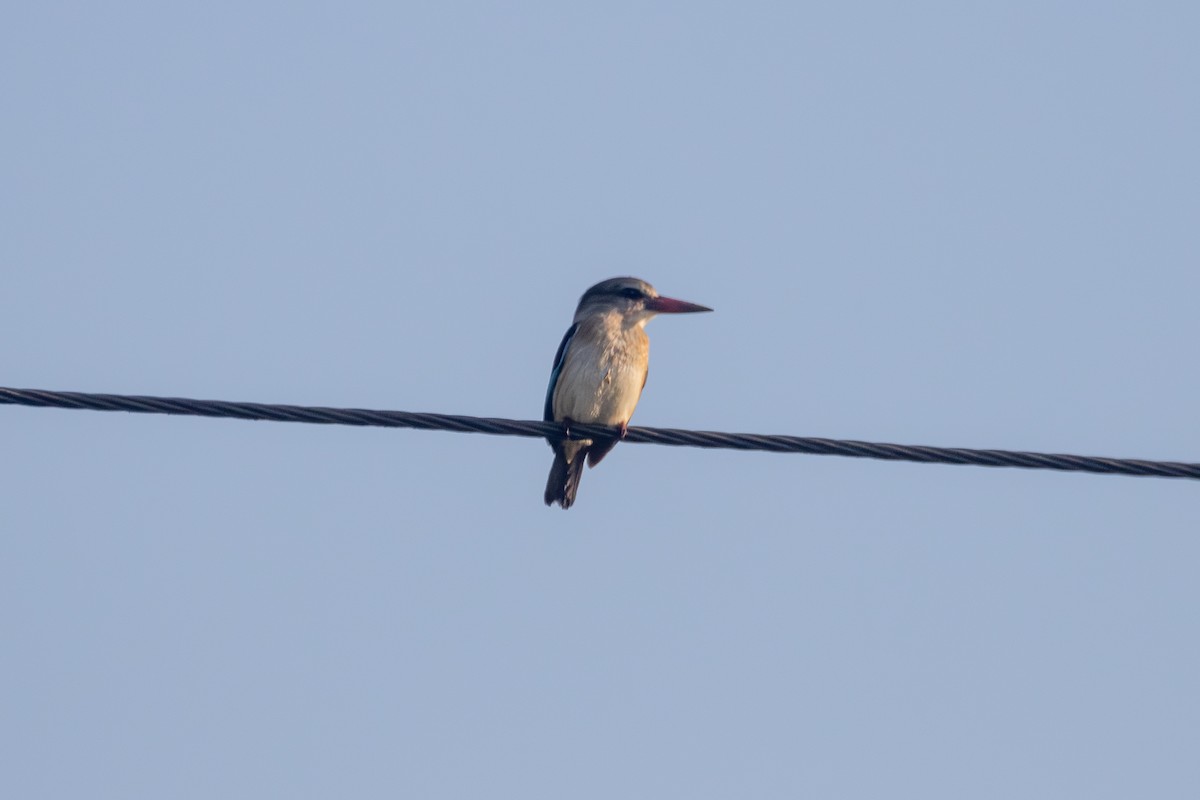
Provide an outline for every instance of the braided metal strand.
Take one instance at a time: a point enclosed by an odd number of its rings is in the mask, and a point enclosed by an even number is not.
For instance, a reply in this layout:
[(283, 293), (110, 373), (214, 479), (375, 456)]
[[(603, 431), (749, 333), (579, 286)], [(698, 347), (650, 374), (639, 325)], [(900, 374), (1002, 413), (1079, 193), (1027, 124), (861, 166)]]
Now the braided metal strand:
[[(933, 447), (805, 437), (630, 427), (624, 441), (635, 443), (868, 458), (929, 463), (961, 464), (1160, 477), (1200, 479), (1200, 464), (1015, 451)], [(235, 418), (240, 419), (453, 431), (538, 438), (563, 436), (562, 427), (554, 423), (431, 413), (287, 405), (5, 388), (0, 387), (0, 404)], [(571, 426), (571, 438), (611, 437), (618, 434), (614, 428), (580, 424)]]

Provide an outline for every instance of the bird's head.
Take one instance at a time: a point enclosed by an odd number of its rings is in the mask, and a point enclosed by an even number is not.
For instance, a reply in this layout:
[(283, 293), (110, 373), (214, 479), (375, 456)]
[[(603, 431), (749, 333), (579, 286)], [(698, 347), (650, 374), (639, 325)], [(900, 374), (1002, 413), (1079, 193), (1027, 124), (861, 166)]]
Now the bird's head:
[(712, 311), (712, 309), (701, 305), (661, 296), (648, 282), (632, 277), (619, 277), (603, 281), (589, 288), (581, 298), (576, 313), (576, 319), (594, 314), (619, 314), (626, 326), (643, 326), (650, 318), (660, 313), (687, 313)]

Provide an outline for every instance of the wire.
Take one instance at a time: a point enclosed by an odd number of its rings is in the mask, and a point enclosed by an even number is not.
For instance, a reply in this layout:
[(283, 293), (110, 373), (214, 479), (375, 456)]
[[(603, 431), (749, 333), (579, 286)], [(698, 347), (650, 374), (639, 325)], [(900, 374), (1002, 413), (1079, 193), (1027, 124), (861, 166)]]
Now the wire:
[[(932, 463), (962, 464), (1161, 477), (1200, 479), (1200, 464), (1000, 450), (932, 447), (792, 436), (731, 433), (643, 427), (629, 427), (624, 441), (675, 446), (830, 455)], [(303, 406), (5, 388), (0, 386), (0, 403), (26, 406), (237, 418), (242, 419), (436, 430), (543, 438), (562, 438), (563, 426), (554, 423), (431, 413)], [(618, 436), (617, 429), (593, 425), (571, 424), (570, 438), (598, 438)]]

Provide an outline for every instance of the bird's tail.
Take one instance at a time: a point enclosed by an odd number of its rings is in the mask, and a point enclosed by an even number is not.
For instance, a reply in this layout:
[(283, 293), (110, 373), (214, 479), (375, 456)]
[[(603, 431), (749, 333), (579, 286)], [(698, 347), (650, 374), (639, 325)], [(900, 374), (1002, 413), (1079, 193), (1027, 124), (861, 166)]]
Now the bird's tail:
[(556, 502), (564, 509), (570, 508), (574, 502), (585, 463), (586, 449), (581, 448), (572, 453), (572, 458), (568, 462), (567, 448), (561, 445), (555, 447), (555, 458), (549, 474), (544, 496), (545, 504), (549, 506)]

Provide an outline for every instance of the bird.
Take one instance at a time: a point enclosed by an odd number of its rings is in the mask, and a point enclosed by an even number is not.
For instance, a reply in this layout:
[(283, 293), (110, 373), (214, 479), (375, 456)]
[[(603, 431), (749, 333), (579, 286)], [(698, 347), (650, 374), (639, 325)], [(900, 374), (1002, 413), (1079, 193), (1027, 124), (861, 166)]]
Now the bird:
[[(555, 355), (545, 400), (543, 420), (563, 424), (563, 436), (547, 438), (555, 454), (543, 497), (547, 507), (557, 503), (565, 510), (571, 507), (575, 501), (584, 463), (594, 467), (624, 436), (648, 376), (649, 341), (643, 327), (655, 314), (709, 312), (712, 308), (662, 296), (647, 281), (631, 277), (616, 277), (595, 284), (582, 295), (572, 321)], [(570, 439), (570, 426), (575, 423), (600, 425), (618, 428), (619, 436), (600, 439)]]

